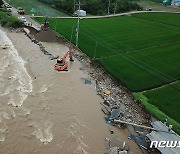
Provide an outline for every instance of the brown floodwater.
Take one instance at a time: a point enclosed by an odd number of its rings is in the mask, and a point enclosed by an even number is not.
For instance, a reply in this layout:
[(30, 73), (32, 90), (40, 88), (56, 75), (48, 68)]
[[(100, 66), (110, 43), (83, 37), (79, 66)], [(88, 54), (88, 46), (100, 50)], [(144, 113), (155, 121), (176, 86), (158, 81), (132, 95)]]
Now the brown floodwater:
[[(132, 141), (127, 139), (127, 131), (125, 130), (117, 129), (106, 124), (104, 120), (104, 115), (101, 111), (100, 103), (104, 101), (96, 94), (93, 80), (91, 84), (84, 84), (82, 78), (90, 78), (87, 74), (81, 70), (81, 64), (76, 58), (74, 62), (68, 62), (69, 67), (67, 72), (56, 72), (53, 67), (56, 61), (50, 59), (40, 51), (39, 46), (33, 43), (22, 33), (4, 32), (0, 29), (0, 46), (5, 44), (9, 47), (6, 49), (0, 48), (0, 131), (0, 153), (7, 154), (9, 153), (28, 154), (36, 153), (41, 154), (60, 154), (83, 153), (100, 154), (104, 153), (104, 139), (110, 135), (109, 129), (113, 129), (116, 135), (130, 144), (130, 149), (131, 153), (141, 153), (137, 145)], [(57, 43), (43, 43), (47, 50), (54, 55), (59, 55), (62, 57), (68, 50), (67, 46)]]

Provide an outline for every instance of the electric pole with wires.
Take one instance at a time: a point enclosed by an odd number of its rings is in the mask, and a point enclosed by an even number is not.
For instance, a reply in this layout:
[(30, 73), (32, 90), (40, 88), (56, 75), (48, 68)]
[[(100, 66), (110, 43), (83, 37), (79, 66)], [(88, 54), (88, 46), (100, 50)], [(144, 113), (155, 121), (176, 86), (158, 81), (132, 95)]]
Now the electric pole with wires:
[(76, 32), (76, 47), (78, 47), (79, 31), (79, 27), (80, 17), (80, 13), (81, 1), (79, 0), (78, 5), (77, 3), (78, 7), (78, 13), (77, 11), (78, 15), (78, 18)]
[(117, 1), (115, 4), (114, 13), (115, 15), (116, 13), (117, 5)]
[(110, 0), (109, 0), (108, 7), (108, 16), (110, 13), (110, 2), (111, 4)]

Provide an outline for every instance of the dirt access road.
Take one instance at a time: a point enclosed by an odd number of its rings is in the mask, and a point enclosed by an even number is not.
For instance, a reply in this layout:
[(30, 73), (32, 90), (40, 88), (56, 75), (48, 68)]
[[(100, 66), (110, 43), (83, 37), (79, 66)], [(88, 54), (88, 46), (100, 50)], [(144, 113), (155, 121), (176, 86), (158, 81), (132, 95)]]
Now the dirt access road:
[[(175, 12), (167, 11), (131, 11), (133, 12), (122, 13), (109, 15), (101, 16), (94, 16), (80, 17), (80, 19), (94, 19), (103, 18), (107, 18), (121, 16), (134, 14), (139, 13), (152, 13), (152, 12), (156, 13), (160, 12), (158, 13), (164, 13), (162, 12), (167, 13), (180, 13), (180, 11)], [(76, 19), (79, 17), (47, 17), (50, 18), (65, 19)], [(46, 17), (44, 16), (30, 16), (33, 17)]]

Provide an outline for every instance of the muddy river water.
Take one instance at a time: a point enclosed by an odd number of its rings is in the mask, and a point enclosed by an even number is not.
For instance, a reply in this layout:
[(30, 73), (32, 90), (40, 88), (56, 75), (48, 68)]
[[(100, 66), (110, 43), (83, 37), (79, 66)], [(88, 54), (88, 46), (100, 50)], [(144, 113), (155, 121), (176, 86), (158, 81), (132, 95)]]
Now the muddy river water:
[[(101, 111), (100, 103), (104, 101), (96, 94), (93, 81), (92, 84), (84, 84), (82, 78), (89, 78), (89, 76), (79, 68), (83, 67), (77, 59), (72, 63), (68, 62), (69, 68), (69, 72), (56, 72), (53, 68), (55, 61), (49, 60), (47, 56), (40, 51), (39, 46), (31, 42), (29, 38), (22, 33), (5, 32), (0, 29), (0, 46), (5, 44), (9, 46), (5, 49), (0, 48), (0, 153), (5, 154), (11, 153), (24, 154), (30, 154), (34, 153), (43, 154), (49, 153), (56, 154), (87, 153), (96, 154), (100, 154), (104, 153), (104, 139), (110, 135), (109, 129), (114, 129), (117, 134), (131, 145), (131, 153), (139, 153), (141, 152), (134, 142), (127, 139), (127, 134), (126, 130), (117, 130), (109, 125), (107, 125), (103, 119), (104, 115)], [(61, 57), (68, 51), (67, 47), (58, 43), (43, 43), (47, 50), (56, 55), (60, 55)]]

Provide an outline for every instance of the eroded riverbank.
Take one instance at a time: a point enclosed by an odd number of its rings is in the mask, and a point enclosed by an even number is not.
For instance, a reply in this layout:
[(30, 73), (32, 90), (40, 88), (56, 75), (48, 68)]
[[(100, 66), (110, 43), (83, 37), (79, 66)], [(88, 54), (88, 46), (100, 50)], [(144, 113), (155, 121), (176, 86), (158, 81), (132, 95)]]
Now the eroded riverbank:
[[(82, 70), (86, 69), (76, 58), (73, 63), (69, 63), (69, 72), (55, 72), (53, 66), (55, 62), (48, 59), (48, 57), (41, 52), (38, 45), (34, 44), (29, 38), (22, 33), (6, 32), (10, 40), (5, 36), (7, 35), (0, 29), (0, 44), (6, 44), (10, 46), (6, 49), (0, 49), (2, 70), (1, 79), (1, 102), (0, 106), (1, 114), (1, 134), (2, 142), (0, 142), (0, 152), (3, 153), (59, 153), (89, 153), (96, 154), (104, 153), (104, 139), (110, 135), (109, 129), (113, 129), (116, 135), (130, 144), (130, 151), (134, 153), (141, 153), (137, 145), (132, 141), (127, 139), (128, 135), (127, 131), (122, 129), (117, 129), (106, 124), (103, 118), (105, 116), (101, 111), (102, 98), (98, 96), (94, 88), (95, 81), (91, 80), (93, 84), (84, 84), (81, 78), (90, 78), (87, 72)], [(56, 55), (60, 55), (62, 57), (68, 50), (67, 46), (57, 43), (43, 43), (47, 50)], [(5, 92), (7, 88), (8, 87), (13, 94)], [(15, 58), (10, 59), (10, 55), (14, 55)], [(12, 96), (14, 103), (8, 103), (12, 101)], [(21, 70), (17, 75), (17, 70)], [(17, 88), (22, 84), (22, 88)]]

